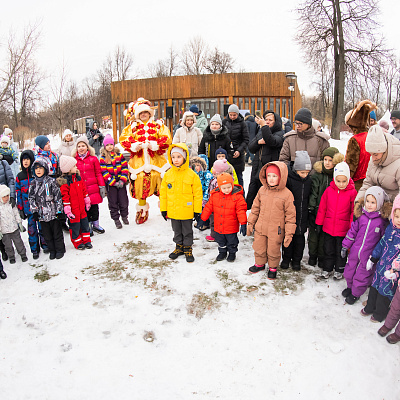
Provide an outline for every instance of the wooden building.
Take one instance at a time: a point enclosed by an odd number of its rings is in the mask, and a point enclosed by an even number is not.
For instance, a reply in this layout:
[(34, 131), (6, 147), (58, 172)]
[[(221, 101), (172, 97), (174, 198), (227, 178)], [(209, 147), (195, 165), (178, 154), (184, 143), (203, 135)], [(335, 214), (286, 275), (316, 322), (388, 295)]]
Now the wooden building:
[(143, 97), (151, 101), (157, 107), (156, 118), (163, 118), (170, 129), (177, 123), (184, 113), (192, 104), (196, 104), (204, 113), (208, 120), (217, 112), (223, 117), (228, 104), (237, 104), (240, 110), (249, 110), (253, 115), (257, 109), (262, 112), (268, 109), (272, 109), (281, 116), (291, 119), (291, 104), (293, 100), (293, 116), (301, 106), (301, 97), (294, 73), (277, 72), (261, 72), (257, 73), (240, 73), (214, 74), (143, 79), (111, 82), (113, 133), (115, 140), (127, 123), (124, 117), (124, 111), (130, 103), (139, 97)]

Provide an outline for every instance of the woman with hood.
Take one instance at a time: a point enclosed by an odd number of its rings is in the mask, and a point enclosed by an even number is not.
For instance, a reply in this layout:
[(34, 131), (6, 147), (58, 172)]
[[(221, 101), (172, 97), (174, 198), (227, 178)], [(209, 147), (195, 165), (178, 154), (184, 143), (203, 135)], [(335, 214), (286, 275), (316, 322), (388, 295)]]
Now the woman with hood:
[(103, 135), (98, 128), (97, 122), (93, 122), (91, 127), (87, 133), (87, 138), (90, 146), (94, 148), (96, 156), (99, 156), (101, 148), (102, 148), (104, 137)]
[(191, 112), (189, 111), (184, 113), (182, 120), (181, 127), (177, 129), (176, 133), (173, 138), (173, 144), (178, 143), (186, 143), (190, 153), (190, 157), (194, 157), (198, 155), (198, 147), (202, 139), (203, 135), (200, 129), (195, 126), (196, 122), (196, 116)]
[(259, 174), (262, 167), (266, 164), (273, 161), (277, 161), (283, 144), (284, 139), (283, 138), (284, 134), (282, 125), (282, 121), (279, 115), (270, 110), (266, 110), (263, 115), (263, 119), (257, 117), (256, 120), (260, 128), (256, 136), (249, 144), (249, 151), (256, 155), (255, 156), (252, 165), (251, 177), (246, 200), (248, 209), (250, 210), (258, 191), (262, 185), (259, 178)]

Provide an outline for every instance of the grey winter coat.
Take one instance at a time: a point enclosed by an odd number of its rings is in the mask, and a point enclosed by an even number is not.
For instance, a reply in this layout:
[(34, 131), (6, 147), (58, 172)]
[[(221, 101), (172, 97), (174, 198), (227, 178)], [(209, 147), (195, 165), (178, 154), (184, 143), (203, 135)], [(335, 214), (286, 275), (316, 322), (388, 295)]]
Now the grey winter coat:
[(6, 161), (2, 160), (1, 159), (0, 170), (0, 184), (6, 185), (10, 190), (10, 197), (15, 199), (16, 198), (15, 193), (15, 181), (13, 173), (10, 166)]
[[(32, 181), (29, 188), (29, 197), (30, 209), (32, 213), (38, 213), (40, 221), (48, 222), (55, 219), (59, 213), (63, 213), (63, 203), (60, 189), (57, 184), (55, 179), (48, 176), (48, 165), (43, 159), (39, 158), (32, 164), (32, 171), (35, 178)], [(43, 180), (39, 181), (35, 174), (35, 165), (39, 164), (45, 169), (45, 173), (43, 176)]]

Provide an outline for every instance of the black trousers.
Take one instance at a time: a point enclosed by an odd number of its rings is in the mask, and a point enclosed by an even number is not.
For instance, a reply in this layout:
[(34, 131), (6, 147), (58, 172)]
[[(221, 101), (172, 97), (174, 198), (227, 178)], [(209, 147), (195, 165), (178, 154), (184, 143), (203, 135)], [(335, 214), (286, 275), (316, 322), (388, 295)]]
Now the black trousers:
[(262, 185), (259, 179), (257, 178), (251, 178), (246, 199), (247, 207), (248, 210), (250, 210), (252, 206), (254, 200), (258, 192)]
[(334, 269), (337, 272), (343, 273), (346, 262), (346, 258), (342, 258), (340, 252), (341, 254), (342, 242), (345, 237), (332, 236), (324, 232), (324, 253), (325, 253), (323, 270), (331, 273)]
[(107, 191), (108, 205), (110, 212), (111, 217), (114, 221), (119, 220), (120, 214), (123, 218), (128, 216), (129, 210), (128, 212), (129, 200), (127, 195), (127, 191), (126, 186), (119, 189), (114, 186), (107, 186)]
[(391, 300), (387, 297), (380, 294), (377, 289), (371, 286), (368, 297), (367, 304), (363, 310), (367, 313), (373, 313), (373, 317), (381, 323), (386, 317), (389, 311)]
[(65, 253), (65, 246), (62, 228), (61, 223), (58, 219), (54, 219), (48, 222), (41, 221), (42, 232), (44, 237), (50, 253)]
[(171, 225), (174, 232), (174, 236), (173, 241), (178, 244), (185, 246), (192, 246), (193, 242), (193, 223), (192, 219), (188, 220), (179, 220), (171, 219)]
[(290, 262), (293, 260), (293, 262), (300, 263), (303, 257), (303, 254), (305, 246), (305, 238), (304, 234), (298, 234), (300, 235), (295, 234), (294, 236), (293, 234), (292, 240), (289, 246), (285, 248), (282, 244), (283, 252), (283, 261)]
[(239, 242), (238, 238), (237, 233), (227, 234), (221, 234), (217, 232), (215, 232), (215, 239), (218, 244), (218, 249), (220, 254), (221, 253), (226, 254), (227, 252), (232, 253), (236, 253), (238, 250), (238, 246)]
[(99, 220), (99, 208), (98, 204), (92, 204), (89, 210), (88, 212), (87, 210), (87, 217), (89, 222), (93, 222)]

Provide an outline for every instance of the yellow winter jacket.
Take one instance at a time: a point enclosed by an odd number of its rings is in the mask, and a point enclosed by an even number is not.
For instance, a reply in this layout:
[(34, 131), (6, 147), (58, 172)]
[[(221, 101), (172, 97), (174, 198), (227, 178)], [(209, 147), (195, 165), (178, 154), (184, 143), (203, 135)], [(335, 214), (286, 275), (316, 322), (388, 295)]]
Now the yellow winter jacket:
[[(186, 144), (182, 143), (177, 143), (169, 146), (168, 153), (168, 158), (169, 162), (172, 167), (166, 172), (162, 180), (160, 192), (160, 211), (167, 211), (168, 219), (185, 220), (193, 219), (195, 213), (202, 213), (202, 201), (203, 195), (201, 182), (198, 176), (189, 166), (189, 152)], [(180, 167), (175, 167), (172, 162), (171, 155), (171, 151), (173, 147), (179, 147), (183, 149), (187, 155), (185, 163)]]

